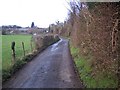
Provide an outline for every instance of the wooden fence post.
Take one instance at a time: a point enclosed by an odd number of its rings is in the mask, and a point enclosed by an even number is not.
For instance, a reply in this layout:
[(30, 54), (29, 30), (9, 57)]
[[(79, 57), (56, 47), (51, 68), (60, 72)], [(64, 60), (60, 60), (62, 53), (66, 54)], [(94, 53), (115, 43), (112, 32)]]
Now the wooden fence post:
[(12, 53), (12, 64), (16, 63), (15, 62), (15, 57), (16, 59), (15, 54), (15, 42), (13, 41), (11, 45)]
[(30, 45), (31, 43), (31, 53), (33, 50), (32, 43), (32, 39)]
[(25, 57), (25, 53), (24, 42), (22, 42), (23, 52)]

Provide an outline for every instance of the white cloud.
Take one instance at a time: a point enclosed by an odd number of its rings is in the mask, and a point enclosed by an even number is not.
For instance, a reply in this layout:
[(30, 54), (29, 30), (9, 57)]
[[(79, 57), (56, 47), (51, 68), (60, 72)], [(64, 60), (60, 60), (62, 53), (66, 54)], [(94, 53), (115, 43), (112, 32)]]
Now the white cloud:
[(66, 5), (66, 1), (64, 0), (0, 0), (0, 12), (1, 10), (0, 17), (0, 26), (3, 25), (10, 25), (14, 24), (24, 26), (30, 26), (31, 22), (34, 21), (35, 23), (35, 25), (42, 27), (46, 27), (51, 23), (53, 23), (58, 20), (60, 21), (64, 21), (65, 17), (67, 17), (67, 10), (65, 6)]

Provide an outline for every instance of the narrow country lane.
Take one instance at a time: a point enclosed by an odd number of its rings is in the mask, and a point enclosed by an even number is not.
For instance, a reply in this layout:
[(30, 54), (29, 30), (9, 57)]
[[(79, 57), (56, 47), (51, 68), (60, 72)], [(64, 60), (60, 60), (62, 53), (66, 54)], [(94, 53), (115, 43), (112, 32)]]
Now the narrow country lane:
[(70, 55), (68, 44), (68, 40), (64, 39), (61, 39), (60, 41), (56, 43), (49, 47), (36, 57), (30, 62), (27, 64), (13, 76), (10, 80), (3, 84), (3, 88), (83, 88), (82, 84), (79, 80), (79, 79), (74, 70), (74, 65), (72, 59)]

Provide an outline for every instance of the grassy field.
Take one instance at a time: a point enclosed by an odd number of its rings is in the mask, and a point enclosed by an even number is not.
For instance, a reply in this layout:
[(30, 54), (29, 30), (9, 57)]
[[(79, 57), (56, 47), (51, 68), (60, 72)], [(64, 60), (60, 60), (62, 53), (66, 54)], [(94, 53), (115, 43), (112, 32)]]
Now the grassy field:
[(14, 41), (15, 41), (16, 45), (15, 44), (16, 55), (16, 59), (19, 59), (23, 57), (24, 56), (22, 46), (22, 42), (24, 42), (25, 48), (26, 53), (30, 53), (31, 51), (31, 45), (30, 47), (31, 37), (33, 36), (29, 35), (2, 35), (2, 68), (6, 70), (6, 69), (10, 68), (12, 58), (11, 54), (12, 56), (11, 46), (11, 42)]

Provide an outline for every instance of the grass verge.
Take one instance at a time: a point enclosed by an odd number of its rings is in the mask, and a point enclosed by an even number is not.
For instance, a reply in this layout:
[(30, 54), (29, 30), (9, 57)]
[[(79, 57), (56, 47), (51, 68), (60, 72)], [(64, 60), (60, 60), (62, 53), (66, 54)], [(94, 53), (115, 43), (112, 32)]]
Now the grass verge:
[(102, 73), (101, 71), (101, 73), (96, 75), (92, 75), (93, 68), (91, 64), (92, 64), (91, 60), (93, 60), (89, 57), (90, 58), (86, 57), (88, 58), (79, 55), (79, 49), (72, 46), (70, 46), (71, 53), (75, 63), (75, 65), (78, 71), (80, 78), (83, 82), (83, 83), (86, 87), (87, 88), (117, 88), (118, 84), (118, 80), (116, 79), (117, 77), (111, 74), (111, 75), (106, 74), (108, 73)]
[(3, 69), (2, 72), (2, 82), (4, 82), (8, 80), (13, 74), (21, 68), (28, 62), (34, 58), (38, 53), (37, 51), (36, 51), (32, 53), (27, 55), (21, 59), (19, 59), (14, 63), (16, 64), (12, 65), (9, 69)]

